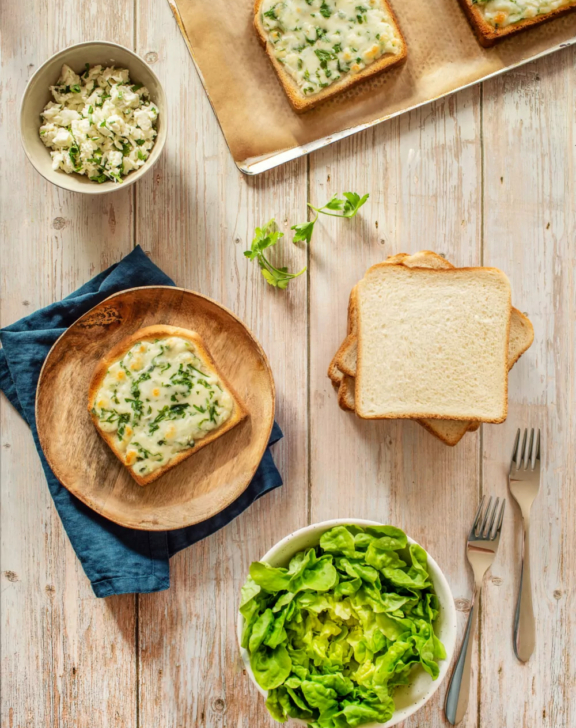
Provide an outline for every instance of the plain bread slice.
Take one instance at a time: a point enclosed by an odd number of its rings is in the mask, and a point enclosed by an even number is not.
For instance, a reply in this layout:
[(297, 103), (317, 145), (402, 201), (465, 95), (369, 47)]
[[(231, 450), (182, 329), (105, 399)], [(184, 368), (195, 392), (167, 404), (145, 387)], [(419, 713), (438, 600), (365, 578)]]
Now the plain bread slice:
[(356, 411), (362, 418), (432, 418), (502, 422), (507, 415), (507, 356), (511, 309), (509, 280), (501, 271), (493, 268), (468, 268), (444, 270), (409, 269), (403, 265), (380, 264), (371, 268), (357, 287), (358, 325), (358, 360), (355, 397)]

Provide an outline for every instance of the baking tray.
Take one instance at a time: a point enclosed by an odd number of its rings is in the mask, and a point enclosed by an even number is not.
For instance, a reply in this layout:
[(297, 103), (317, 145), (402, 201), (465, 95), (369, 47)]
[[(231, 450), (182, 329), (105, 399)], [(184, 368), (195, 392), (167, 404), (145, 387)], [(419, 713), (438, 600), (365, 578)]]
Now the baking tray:
[[(237, 167), (246, 175), (256, 175), (431, 102), (501, 74), (576, 43), (576, 11), (513, 36), (488, 49), (480, 45), (457, 0), (390, 0), (408, 44), (408, 59), (402, 66), (374, 77), (303, 114), (296, 114), (288, 102), (270, 62), (259, 43), (253, 28), (253, 0), (210, 0), (168, 0)], [(222, 48), (234, 48), (234, 53), (222, 53)]]

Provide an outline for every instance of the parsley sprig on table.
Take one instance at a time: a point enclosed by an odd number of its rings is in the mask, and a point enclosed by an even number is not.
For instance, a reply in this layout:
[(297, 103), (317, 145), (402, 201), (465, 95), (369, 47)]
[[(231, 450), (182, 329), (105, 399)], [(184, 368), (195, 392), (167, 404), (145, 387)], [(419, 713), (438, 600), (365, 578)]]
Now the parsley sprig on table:
[(257, 227), (255, 231), (255, 236), (252, 242), (251, 249), (243, 253), (250, 260), (256, 260), (266, 281), (274, 287), (285, 289), (290, 281), (307, 271), (305, 266), (299, 273), (289, 273), (287, 267), (275, 268), (265, 255), (264, 251), (269, 248), (275, 246), (284, 235), (283, 233), (277, 230), (274, 218), (261, 227)]
[(369, 193), (361, 197), (357, 193), (351, 192), (345, 192), (342, 199), (335, 194), (327, 204), (320, 208), (315, 207), (308, 202), (308, 206), (317, 213), (312, 221), (292, 226), (291, 229), (295, 230), (294, 243), (303, 242), (310, 243), (315, 224), (320, 214), (337, 217), (348, 218), (353, 218), (369, 198)]
[[(274, 287), (285, 289), (291, 280), (301, 275), (306, 271), (306, 267), (297, 273), (289, 273), (287, 267), (275, 268), (265, 255), (263, 251), (277, 244), (284, 234), (276, 229), (274, 218), (263, 226), (255, 228), (255, 235), (250, 249), (243, 254), (250, 260), (256, 260), (266, 281)], [(320, 214), (350, 219), (355, 216), (368, 199), (370, 194), (361, 196), (353, 192), (345, 192), (342, 199), (335, 195), (323, 206), (319, 208), (315, 207), (309, 202), (308, 206), (317, 213), (313, 220), (300, 224), (293, 225), (290, 229), (295, 231), (293, 243), (303, 242), (310, 243), (315, 224)]]

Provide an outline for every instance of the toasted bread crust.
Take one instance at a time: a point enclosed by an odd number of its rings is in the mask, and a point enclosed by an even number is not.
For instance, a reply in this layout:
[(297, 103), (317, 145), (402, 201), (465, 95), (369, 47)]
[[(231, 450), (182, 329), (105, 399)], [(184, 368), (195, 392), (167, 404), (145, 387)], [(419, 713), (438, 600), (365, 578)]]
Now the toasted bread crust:
[(534, 328), (532, 323), (527, 316), (514, 307), (512, 309), (512, 316), (516, 318), (524, 330), (528, 332), (528, 335), (524, 346), (511, 356), (509, 351), (508, 365), (510, 370), (518, 360), (530, 347), (534, 340)]
[[(338, 403), (341, 408), (347, 411), (354, 410), (354, 394), (351, 390), (355, 383), (356, 370), (345, 358), (349, 348), (356, 345), (356, 335), (349, 332), (356, 331), (356, 325), (354, 321), (350, 321), (350, 317), (356, 315), (355, 298), (355, 289), (351, 292), (348, 310), (348, 334), (332, 360), (331, 365), (338, 374), (338, 382), (332, 382), (338, 388)], [(383, 264), (401, 264), (411, 268), (417, 267), (430, 268), (454, 268), (455, 266), (441, 256), (431, 251), (421, 251), (412, 255), (402, 253), (387, 257)], [(529, 319), (517, 309), (513, 307), (511, 315), (511, 325), (514, 318), (527, 334), (522, 346), (513, 352), (508, 351), (508, 368), (511, 369), (521, 356), (532, 345), (534, 338), (534, 329)], [(467, 432), (472, 432), (479, 429), (481, 423), (477, 421), (468, 421), (468, 428), (463, 427), (467, 421), (461, 421), (462, 428), (459, 432), (449, 436), (433, 426), (431, 422), (425, 419), (416, 419), (418, 423), (431, 434), (448, 446), (455, 446)], [(438, 420), (440, 426), (443, 420)]]
[[(355, 335), (356, 333), (357, 318), (356, 313), (356, 286), (354, 286), (351, 291), (348, 304), (347, 323), (347, 335)], [(331, 361), (328, 368), (328, 376), (335, 387), (338, 387), (342, 381), (343, 377), (343, 373), (339, 368), (337, 362), (340, 352), (343, 347), (345, 342), (343, 343), (334, 356)]]
[[(96, 365), (88, 391), (88, 410), (97, 431), (139, 485), (144, 486), (156, 480), (177, 465), (234, 427), (246, 418), (248, 414), (231, 385), (218, 368), (200, 336), (195, 332), (183, 328), (166, 325), (154, 325), (140, 329), (122, 340), (107, 353)], [(145, 476), (139, 476), (125, 463), (123, 454), (116, 447), (115, 432), (107, 433), (100, 428), (98, 419), (92, 412), (97, 394), (110, 366), (123, 357), (137, 342), (175, 336), (191, 341), (196, 348), (200, 359), (213, 369), (232, 397), (233, 409), (230, 418), (208, 435), (197, 442), (194, 447), (176, 454), (168, 464)]]
[(344, 374), (344, 376), (338, 390), (338, 403), (341, 409), (348, 411), (355, 411), (355, 379)]
[(576, 0), (569, 5), (559, 8), (548, 13), (544, 14), (509, 25), (504, 28), (495, 28), (486, 21), (479, 7), (470, 0), (459, 0), (462, 7), (475, 31), (481, 45), (485, 47), (490, 47), (509, 36), (528, 29), (536, 25), (549, 21), (576, 9)]
[(355, 359), (355, 352), (354, 350), (357, 346), (357, 334), (349, 334), (338, 351), (336, 357), (336, 364), (339, 370), (351, 377), (356, 377), (356, 368), (350, 365), (350, 355), (354, 361)]
[(465, 428), (463, 427), (461, 431), (455, 434), (451, 437), (441, 433), (433, 428), (427, 419), (417, 419), (416, 422), (424, 428), (428, 432), (439, 440), (444, 444), (453, 448), (463, 438), (466, 433), (475, 431), (480, 428), (481, 422), (472, 422)]
[(271, 45), (267, 40), (266, 32), (262, 24), (260, 9), (264, 0), (255, 0), (254, 7), (254, 26), (259, 39), (267, 54), (276, 72), (280, 82), (295, 112), (302, 113), (311, 109), (323, 101), (381, 72), (404, 62), (407, 56), (407, 48), (405, 39), (401, 31), (396, 17), (387, 0), (381, 0), (389, 15), (390, 19), (402, 41), (402, 49), (400, 53), (395, 55), (387, 54), (368, 66), (357, 74), (349, 74), (344, 78), (310, 97), (305, 97), (291, 76), (285, 72), (282, 66), (274, 56)]
[(330, 363), (328, 370), (328, 376), (335, 387), (339, 386), (342, 380), (344, 375), (342, 371), (338, 368), (335, 356)]

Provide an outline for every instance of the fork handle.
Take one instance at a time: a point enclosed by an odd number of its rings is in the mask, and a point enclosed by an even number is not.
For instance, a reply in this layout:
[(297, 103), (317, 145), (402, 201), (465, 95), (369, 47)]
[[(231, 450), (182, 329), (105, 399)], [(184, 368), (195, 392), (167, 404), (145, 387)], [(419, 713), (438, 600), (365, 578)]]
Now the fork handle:
[(445, 705), (446, 718), (451, 725), (456, 725), (463, 719), (468, 706), (470, 687), (471, 665), (471, 643), (477, 627), (477, 602), (481, 588), (476, 586), (462, 645), (450, 682), (446, 696)]
[(514, 651), (518, 659), (522, 662), (527, 662), (534, 651), (535, 645), (535, 622), (533, 609), (530, 566), (530, 526), (529, 521), (525, 519), (520, 584), (514, 622)]

